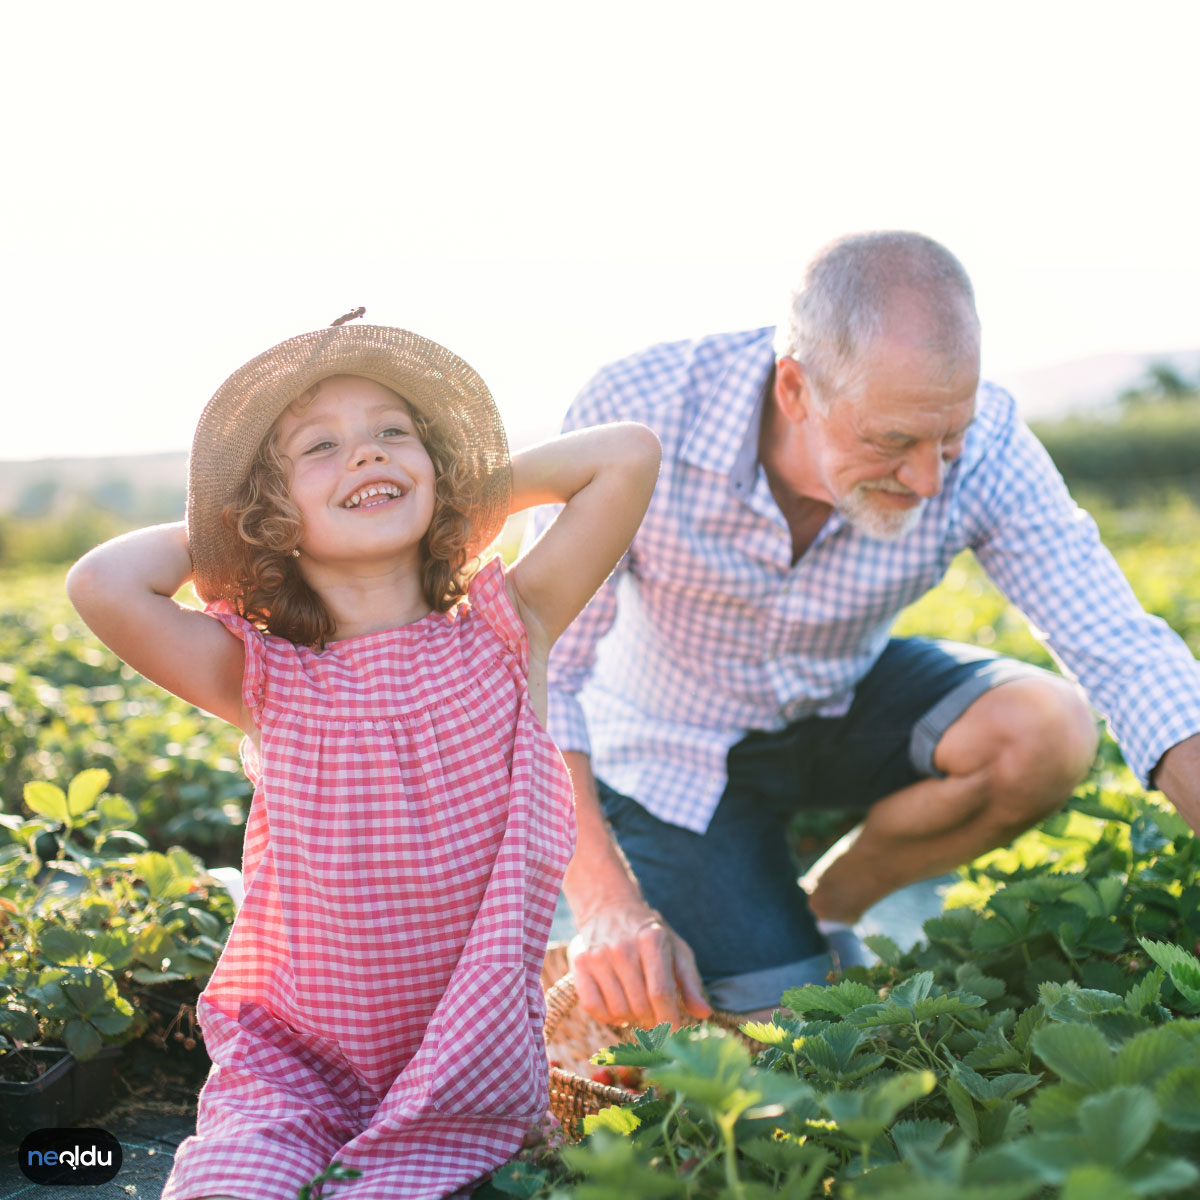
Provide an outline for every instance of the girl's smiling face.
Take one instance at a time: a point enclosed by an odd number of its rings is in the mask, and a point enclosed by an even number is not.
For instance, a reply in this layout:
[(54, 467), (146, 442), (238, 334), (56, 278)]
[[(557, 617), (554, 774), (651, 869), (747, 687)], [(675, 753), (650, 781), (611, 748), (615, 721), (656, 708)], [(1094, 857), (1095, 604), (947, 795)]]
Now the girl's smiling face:
[(366, 564), (370, 561), (410, 557), (419, 566), (421, 541), (430, 525), (434, 508), (436, 472), (407, 405), (398, 395), (379, 383), (357, 376), (334, 376), (321, 381), (312, 400), (296, 402), (280, 417), (276, 432), (278, 449), (290, 468), (289, 494), (302, 519), (301, 553), (316, 562)]

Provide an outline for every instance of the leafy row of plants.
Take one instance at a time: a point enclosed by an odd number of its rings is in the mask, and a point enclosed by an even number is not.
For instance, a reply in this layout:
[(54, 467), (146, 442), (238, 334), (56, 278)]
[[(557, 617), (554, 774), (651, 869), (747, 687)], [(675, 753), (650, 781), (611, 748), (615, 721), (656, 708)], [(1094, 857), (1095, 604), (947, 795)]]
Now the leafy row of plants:
[(229, 726), (168, 694), (129, 669), (95, 639), (72, 610), (62, 589), (62, 571), (0, 575), (0, 812), (20, 813), (25, 782), (38, 779), (69, 779), (83, 769), (109, 770), (114, 789), (135, 805), (137, 829), (153, 849), (164, 852), (173, 845), (183, 845), (215, 866), (238, 864), (250, 790), (237, 758), (238, 733)]
[(1200, 964), (1193, 951), (1200, 936), (1200, 846), (1176, 812), (1143, 796), (1128, 777), (1116, 776), (1077, 795), (1068, 810), (969, 868), (942, 915), (925, 922), (925, 941), (904, 952), (885, 936), (868, 939), (879, 965), (850, 970), (839, 982), (791, 990), (772, 1021), (743, 1026), (757, 1053), (735, 1037), (713, 1029), (638, 1031), (630, 1042), (602, 1051), (594, 1061), (641, 1068), (652, 1087), (638, 1102), (585, 1119), (585, 1140), (554, 1153), (527, 1154), (498, 1173), (486, 1194), (599, 1200), (638, 1197), (735, 1198), (833, 1196), (926, 1200), (1012, 1200), (1049, 1195), (1081, 1200), (1200, 1194)]
[(20, 1078), (22, 1050), (31, 1045), (62, 1045), (83, 1062), (107, 1044), (121, 1044), (146, 1033), (162, 1038), (167, 1031), (194, 1039), (193, 1029), (175, 1027), (212, 972), (233, 918), (233, 902), (196, 857), (177, 846), (165, 854), (153, 851), (134, 827), (138, 813), (124, 797), (106, 792), (108, 772), (90, 768), (73, 777), (66, 791), (48, 782), (30, 782), (23, 792), (28, 815), (0, 814), (0, 935), (5, 951), (0, 968), (0, 1074)]

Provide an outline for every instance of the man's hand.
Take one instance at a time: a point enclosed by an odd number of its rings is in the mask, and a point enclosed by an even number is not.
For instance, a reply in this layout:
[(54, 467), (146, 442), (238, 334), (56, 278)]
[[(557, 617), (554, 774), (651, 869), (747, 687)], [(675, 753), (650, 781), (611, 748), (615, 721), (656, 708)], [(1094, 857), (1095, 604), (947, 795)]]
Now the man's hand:
[(607, 1024), (630, 1024), (649, 1029), (666, 1020), (676, 1029), (687, 1023), (685, 1012), (693, 1019), (708, 1017), (713, 1010), (706, 1000), (691, 948), (644, 901), (608, 904), (580, 923), (580, 931), (569, 946), (568, 956), (575, 979), (580, 1005), (593, 1017)]

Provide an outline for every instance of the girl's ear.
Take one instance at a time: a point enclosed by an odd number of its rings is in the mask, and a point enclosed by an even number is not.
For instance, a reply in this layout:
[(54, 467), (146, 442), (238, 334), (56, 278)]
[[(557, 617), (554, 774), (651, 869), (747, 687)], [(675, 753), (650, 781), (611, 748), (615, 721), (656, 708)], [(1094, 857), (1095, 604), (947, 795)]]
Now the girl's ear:
[(786, 356), (778, 359), (776, 364), (774, 386), (775, 398), (780, 410), (789, 421), (798, 424), (806, 419), (813, 406), (812, 394), (803, 365), (795, 359)]

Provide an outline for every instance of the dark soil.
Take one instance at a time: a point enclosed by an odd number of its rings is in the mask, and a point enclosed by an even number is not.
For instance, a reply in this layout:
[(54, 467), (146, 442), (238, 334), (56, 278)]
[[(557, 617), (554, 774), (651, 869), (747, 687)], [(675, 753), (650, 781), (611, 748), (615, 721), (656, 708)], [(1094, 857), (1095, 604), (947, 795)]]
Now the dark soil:
[(0, 1058), (0, 1081), (21, 1083), (30, 1082), (39, 1078), (59, 1060), (59, 1056), (36, 1055), (26, 1050), (9, 1052)]

